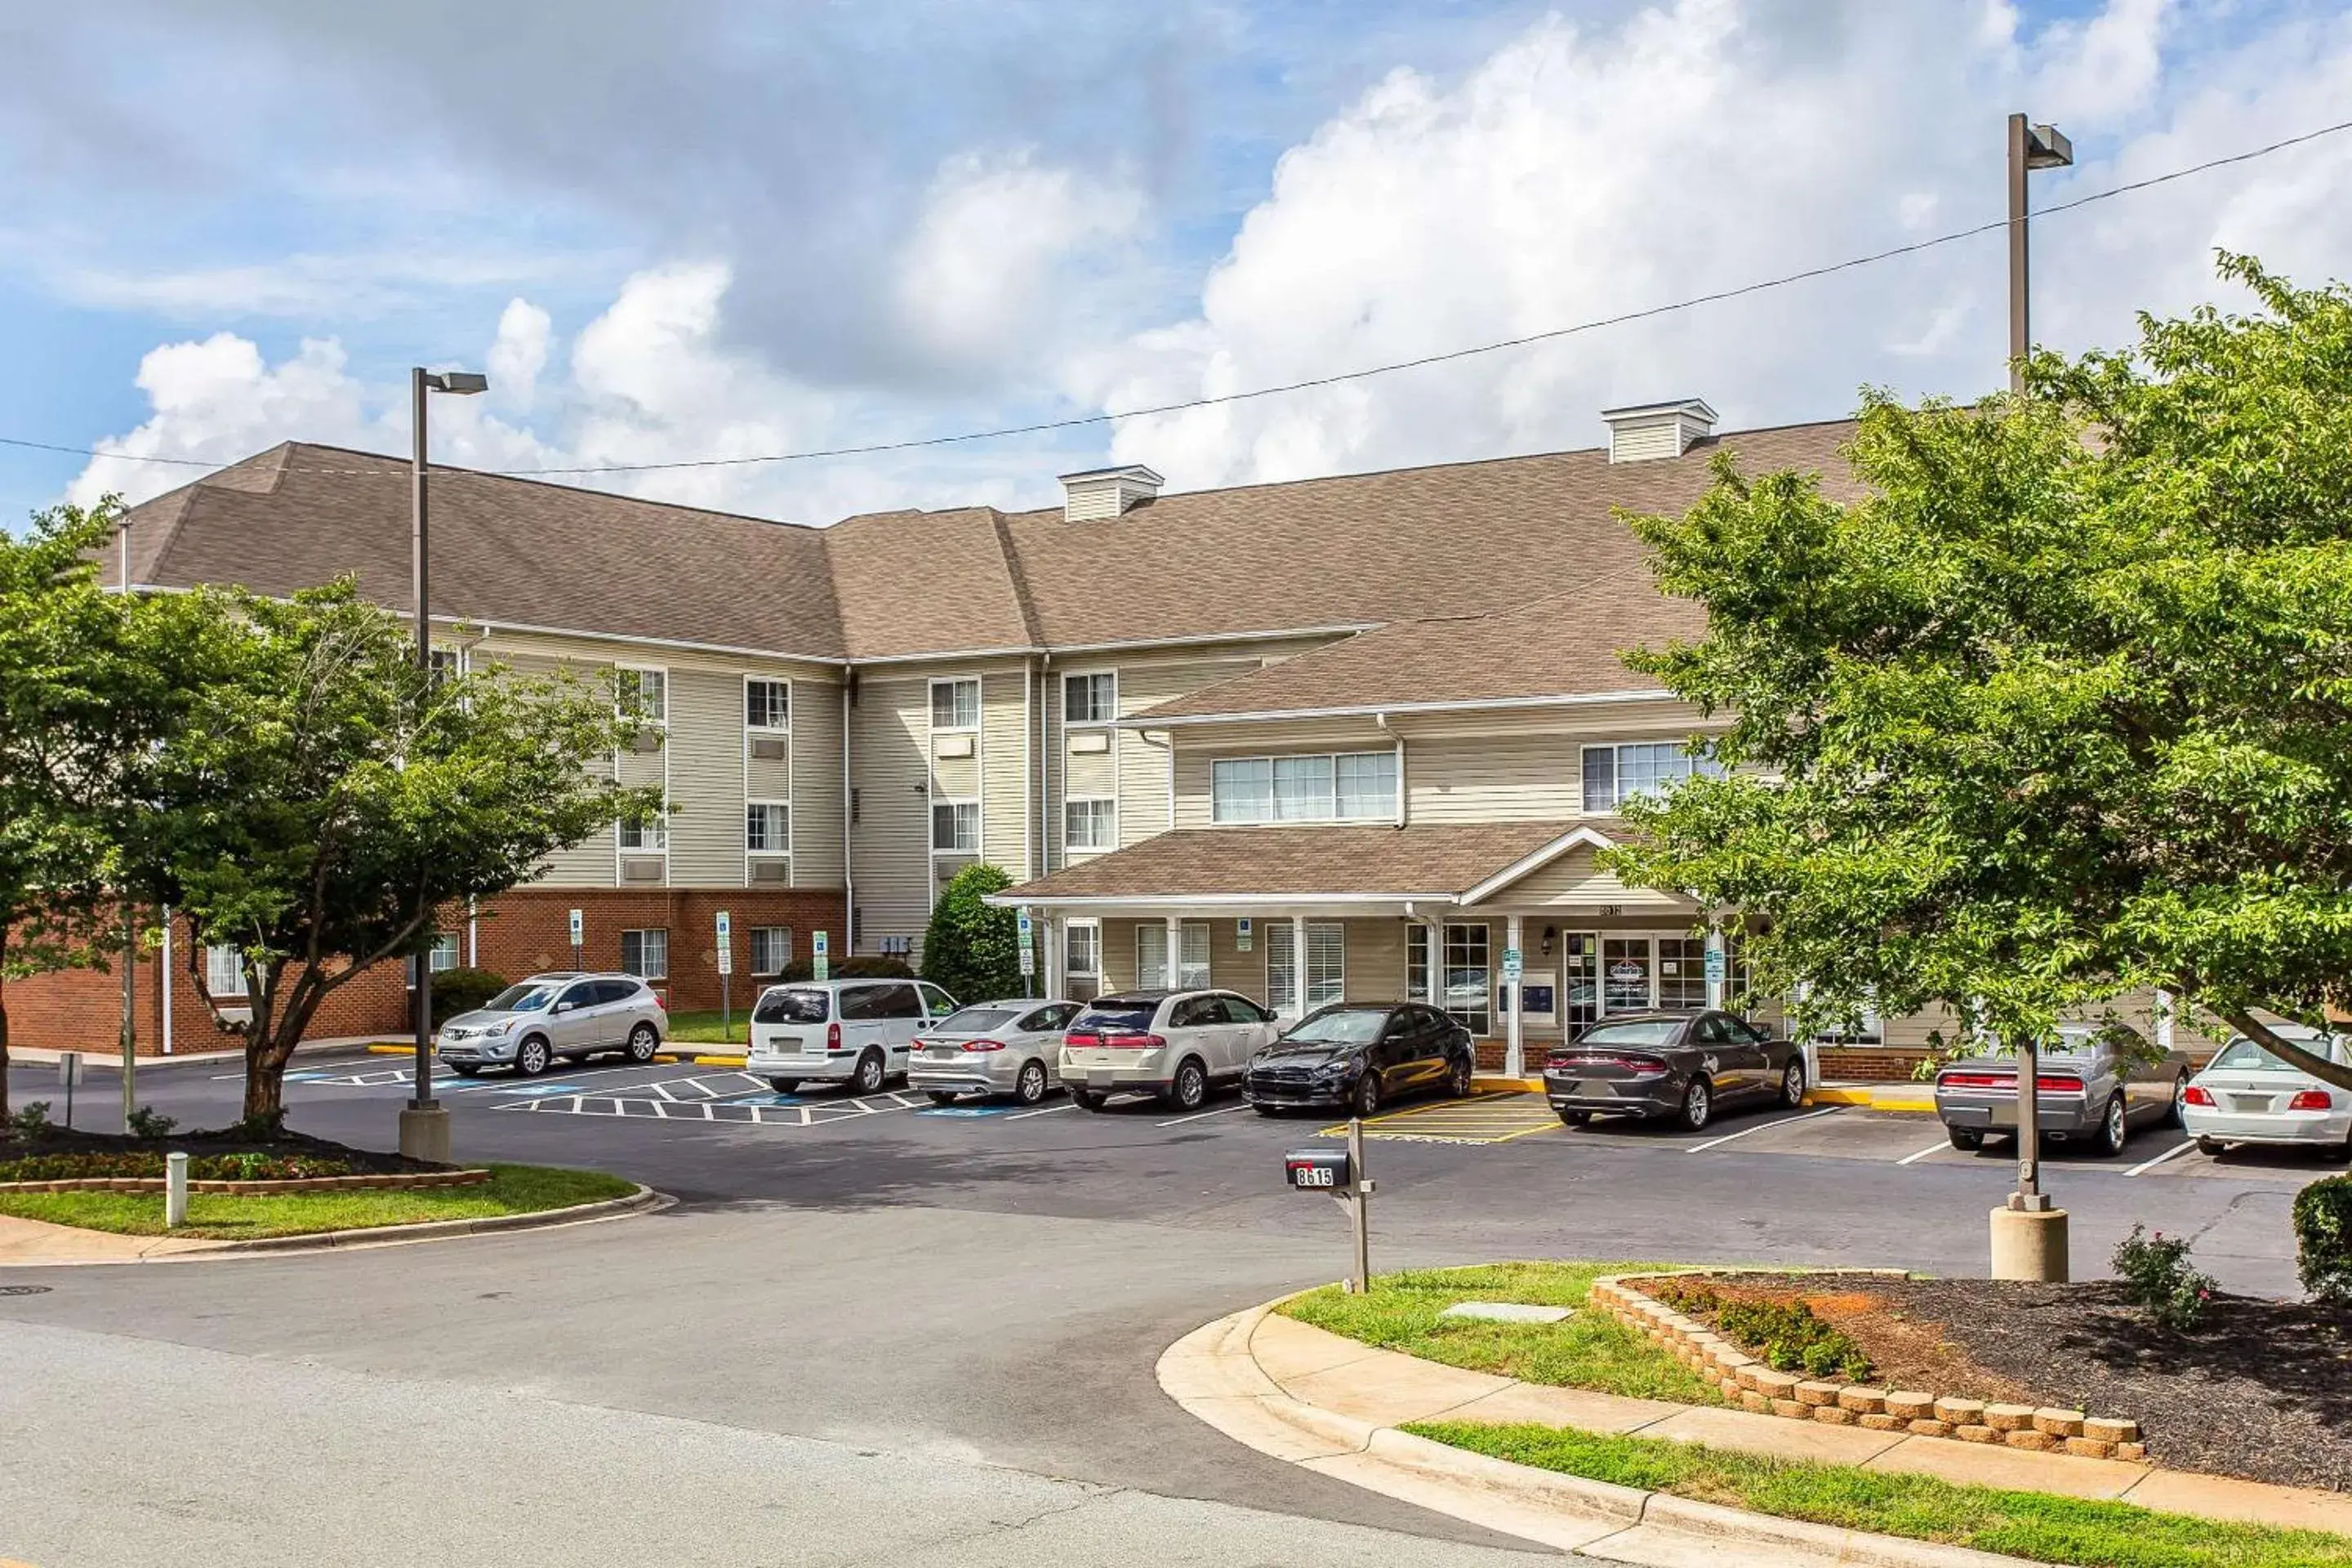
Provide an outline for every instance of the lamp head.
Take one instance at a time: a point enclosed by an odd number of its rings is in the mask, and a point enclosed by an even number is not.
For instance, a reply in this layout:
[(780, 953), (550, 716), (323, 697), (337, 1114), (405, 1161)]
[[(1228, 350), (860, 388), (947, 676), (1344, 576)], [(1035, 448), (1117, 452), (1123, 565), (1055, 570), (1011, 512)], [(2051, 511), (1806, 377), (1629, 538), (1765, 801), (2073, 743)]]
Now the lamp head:
[(2071, 166), (2074, 161), (2071, 141), (2053, 124), (2031, 126), (2026, 136), (2026, 165), (2030, 171)]
[(427, 373), (425, 377), (425, 385), (432, 390), (454, 395), (467, 395), (487, 392), (488, 383), (486, 374), (458, 371)]

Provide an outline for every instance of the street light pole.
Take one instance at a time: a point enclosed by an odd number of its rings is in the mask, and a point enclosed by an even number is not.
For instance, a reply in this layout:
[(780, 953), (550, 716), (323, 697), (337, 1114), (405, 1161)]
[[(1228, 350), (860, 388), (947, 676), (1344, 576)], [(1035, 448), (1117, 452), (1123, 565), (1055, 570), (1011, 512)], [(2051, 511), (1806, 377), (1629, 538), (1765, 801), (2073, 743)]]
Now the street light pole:
[[(487, 378), (478, 374), (457, 372), (432, 373), (419, 366), (412, 369), (412, 596), (420, 707), (428, 699), (432, 682), (432, 632), (429, 606), (428, 525), (428, 396), (434, 391), (467, 395), (487, 390)], [(430, 946), (420, 950), (413, 958), (414, 1082), (412, 1099), (400, 1113), (400, 1152), (410, 1158), (443, 1163), (450, 1159), (449, 1115), (432, 1092)]]
[(2029, 172), (2073, 164), (2071, 141), (2053, 125), (2032, 125), (2024, 113), (2012, 113), (2008, 120), (2008, 180), (2009, 341), (2010, 384), (2013, 395), (2024, 392), (2024, 362), (2030, 351)]

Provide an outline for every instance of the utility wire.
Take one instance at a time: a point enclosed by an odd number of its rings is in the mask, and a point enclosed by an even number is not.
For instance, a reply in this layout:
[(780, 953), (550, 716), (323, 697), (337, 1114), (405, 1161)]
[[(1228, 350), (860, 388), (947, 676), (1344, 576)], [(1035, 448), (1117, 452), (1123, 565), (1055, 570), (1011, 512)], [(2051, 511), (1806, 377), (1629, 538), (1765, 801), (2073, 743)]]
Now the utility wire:
[[(1034, 423), (937, 436), (765, 455), (639, 463), (560, 466), (528, 468), (456, 470), (521, 478), (649, 472), (744, 467), (885, 454), (1023, 436), (1045, 434), (1290, 395), (1559, 340), (1769, 291), (1909, 256), (2008, 228), (2010, 220), (2005, 217), (1867, 254), (1668, 302), (1510, 338), (1363, 368), (1239, 392)], [(2047, 217), (2221, 168), (2258, 159), (2352, 129), (2348, 119), (2243, 151), (2115, 186), (2036, 210), (2032, 216)], [(87, 457), (215, 468), (227, 466), (198, 459), (147, 456), (0, 437), (0, 445)], [(305, 471), (382, 474), (382, 468)]]

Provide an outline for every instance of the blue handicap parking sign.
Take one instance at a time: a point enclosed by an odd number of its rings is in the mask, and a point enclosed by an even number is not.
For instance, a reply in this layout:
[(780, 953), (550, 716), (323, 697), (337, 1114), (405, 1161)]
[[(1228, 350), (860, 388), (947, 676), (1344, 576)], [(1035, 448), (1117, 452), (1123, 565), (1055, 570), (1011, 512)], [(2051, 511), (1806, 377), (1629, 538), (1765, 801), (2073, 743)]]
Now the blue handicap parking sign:
[(914, 1113), (919, 1116), (970, 1119), (992, 1117), (1006, 1114), (1011, 1107), (999, 1105), (965, 1105), (936, 1107), (918, 1110)]
[(710, 1102), (718, 1104), (784, 1107), (800, 1105), (804, 1102), (803, 1097), (797, 1094), (785, 1094), (761, 1090), (720, 1097)]
[(577, 1094), (584, 1091), (583, 1086), (570, 1083), (532, 1083), (488, 1086), (483, 1087), (503, 1093), (537, 1097)]

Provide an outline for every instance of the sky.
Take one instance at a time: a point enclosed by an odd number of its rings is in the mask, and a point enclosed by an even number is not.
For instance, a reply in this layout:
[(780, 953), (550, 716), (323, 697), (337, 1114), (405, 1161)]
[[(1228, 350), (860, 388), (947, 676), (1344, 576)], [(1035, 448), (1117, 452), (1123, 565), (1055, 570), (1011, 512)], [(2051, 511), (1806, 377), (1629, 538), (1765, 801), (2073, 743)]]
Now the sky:
[[(76, 449), (0, 448), (0, 524), (61, 500), (160, 494), (201, 469), (86, 456), (92, 449), (227, 463), (291, 437), (404, 454), (409, 365), (485, 370), (490, 394), (435, 403), (436, 458), (504, 470), (688, 462), (922, 439), (1249, 391), (1560, 328), (1866, 254), (2000, 218), (2005, 115), (2021, 109), (2074, 138), (2077, 166), (2033, 176), (2040, 206), (2258, 146), (2352, 114), (2352, 7), (2307, 0), (1168, 0), (1150, 7), (1047, 0), (406, 0), (396, 7), (281, 0), (0, 0), (0, 436)], [(1177, 489), (1598, 445), (1603, 406), (1699, 395), (1734, 429), (1843, 416), (1864, 385), (1969, 399), (2003, 381), (2006, 253), (1995, 233), (1834, 276), (1501, 353), (1208, 408), (894, 453), (584, 476), (571, 481), (803, 523), (900, 506), (1050, 504), (1059, 473), (1111, 461), (1150, 463)], [(2212, 276), (2215, 247), (2249, 251), (2300, 283), (2352, 275), (2352, 132), (2042, 220), (2034, 230), (2034, 337), (2067, 352), (2128, 342), (2137, 311), (2247, 303)]]

